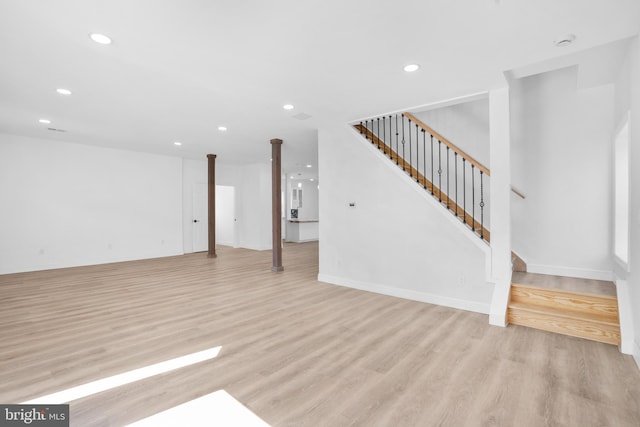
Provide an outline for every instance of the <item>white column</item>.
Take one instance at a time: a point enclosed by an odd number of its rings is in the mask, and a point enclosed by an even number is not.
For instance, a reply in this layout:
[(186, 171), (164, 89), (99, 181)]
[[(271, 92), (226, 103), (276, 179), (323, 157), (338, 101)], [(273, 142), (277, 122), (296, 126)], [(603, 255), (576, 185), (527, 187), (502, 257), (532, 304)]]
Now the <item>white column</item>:
[(490, 167), (491, 173), (490, 186), (491, 202), (490, 207), (491, 229), (491, 281), (495, 284), (490, 311), (490, 324), (500, 326), (506, 326), (506, 313), (509, 296), (511, 277), (511, 249), (510, 176), (510, 133), (509, 88), (505, 87), (489, 91), (490, 126)]

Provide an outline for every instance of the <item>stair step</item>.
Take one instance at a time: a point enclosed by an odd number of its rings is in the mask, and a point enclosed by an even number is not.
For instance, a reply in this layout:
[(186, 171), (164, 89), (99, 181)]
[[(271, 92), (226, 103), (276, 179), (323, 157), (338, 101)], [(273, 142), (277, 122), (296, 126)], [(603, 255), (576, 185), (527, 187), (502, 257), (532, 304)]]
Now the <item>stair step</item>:
[(519, 284), (512, 284), (510, 295), (510, 300), (507, 312), (507, 322), (514, 324), (616, 345), (620, 345), (620, 332), (617, 301), (616, 297), (565, 291)]
[(620, 345), (620, 329), (618, 324), (607, 322), (596, 321), (542, 309), (538, 308), (533, 308), (516, 304), (510, 304), (507, 313), (507, 322), (513, 324), (547, 331), (600, 342), (616, 345)]
[(512, 284), (511, 291), (511, 303), (524, 304), (531, 307), (546, 308), (562, 313), (587, 314), (591, 319), (607, 322), (619, 323), (617, 298), (612, 296), (596, 295), (535, 287), (530, 285)]

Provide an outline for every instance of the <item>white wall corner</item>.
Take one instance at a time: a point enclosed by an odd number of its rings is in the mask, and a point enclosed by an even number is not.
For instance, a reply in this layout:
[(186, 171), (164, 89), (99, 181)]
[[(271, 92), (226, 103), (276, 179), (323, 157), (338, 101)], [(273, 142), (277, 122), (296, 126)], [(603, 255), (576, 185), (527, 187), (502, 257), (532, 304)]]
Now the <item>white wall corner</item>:
[[(631, 300), (627, 281), (617, 279), (615, 282), (618, 302), (621, 339), (620, 351), (625, 354), (634, 354), (634, 328), (632, 314)], [(636, 361), (640, 360), (636, 356)]]
[(634, 342), (634, 346), (633, 355), (635, 361), (638, 368), (640, 369), (640, 343), (636, 342)]
[(489, 320), (490, 325), (505, 327), (507, 326), (506, 317), (510, 293), (510, 280), (502, 280), (493, 284), (494, 288), (490, 309)]
[(489, 94), (490, 133), (491, 199), (490, 211), (491, 223), (491, 275), (494, 286), (489, 319), (490, 324), (500, 326), (506, 326), (506, 315), (509, 295), (511, 276), (511, 211), (510, 207), (511, 189), (510, 132), (510, 119), (509, 90), (508, 86), (493, 90)]

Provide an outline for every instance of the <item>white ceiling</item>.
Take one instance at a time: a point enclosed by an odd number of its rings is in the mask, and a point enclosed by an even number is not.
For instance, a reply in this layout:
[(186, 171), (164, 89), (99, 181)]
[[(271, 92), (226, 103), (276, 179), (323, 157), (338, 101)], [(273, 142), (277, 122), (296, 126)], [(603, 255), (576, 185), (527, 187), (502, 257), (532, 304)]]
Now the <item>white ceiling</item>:
[[(325, 123), (343, 122), (483, 91), (502, 84), (503, 72), (549, 61), (638, 34), (640, 27), (640, 0), (395, 0), (101, 0), (0, 0), (0, 132), (200, 159), (208, 153), (217, 153), (219, 162), (231, 164), (269, 161), (271, 138), (282, 138), (285, 170), (309, 172), (303, 165), (310, 163), (317, 167), (317, 129)], [(553, 46), (555, 37), (574, 32), (577, 42), (563, 49)], [(115, 40), (111, 46), (98, 45), (88, 38), (90, 32), (104, 33)], [(407, 63), (419, 63), (423, 67), (412, 75), (401, 71)], [(74, 95), (65, 98), (54, 91), (60, 86), (72, 90)], [(292, 118), (300, 112), (313, 116), (305, 121)], [(281, 109), (286, 102), (296, 105), (292, 112)], [(38, 123), (40, 118), (52, 119), (51, 126)], [(47, 131), (47, 127), (65, 129), (66, 133)], [(229, 127), (225, 134), (217, 130), (219, 124)], [(182, 147), (175, 147), (172, 141), (182, 141)]]

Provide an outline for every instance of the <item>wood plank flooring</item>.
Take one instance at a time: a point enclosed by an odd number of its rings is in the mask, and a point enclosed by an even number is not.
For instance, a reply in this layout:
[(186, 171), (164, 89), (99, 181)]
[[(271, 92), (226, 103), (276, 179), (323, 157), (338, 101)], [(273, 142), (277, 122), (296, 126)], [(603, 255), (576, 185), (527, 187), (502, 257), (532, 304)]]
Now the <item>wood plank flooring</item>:
[(630, 356), (623, 355), (613, 346), (516, 326), (507, 328), (491, 327), (484, 315), (374, 294), (317, 282), (318, 243), (286, 244), (283, 255), (285, 272), (271, 273), (271, 253), (219, 247), (215, 260), (200, 254), (114, 264), (0, 276), (0, 403), (15, 403), (215, 346), (223, 346), (217, 358), (71, 402), (72, 426), (121, 426), (223, 388), (271, 426), (640, 426), (640, 372)]

